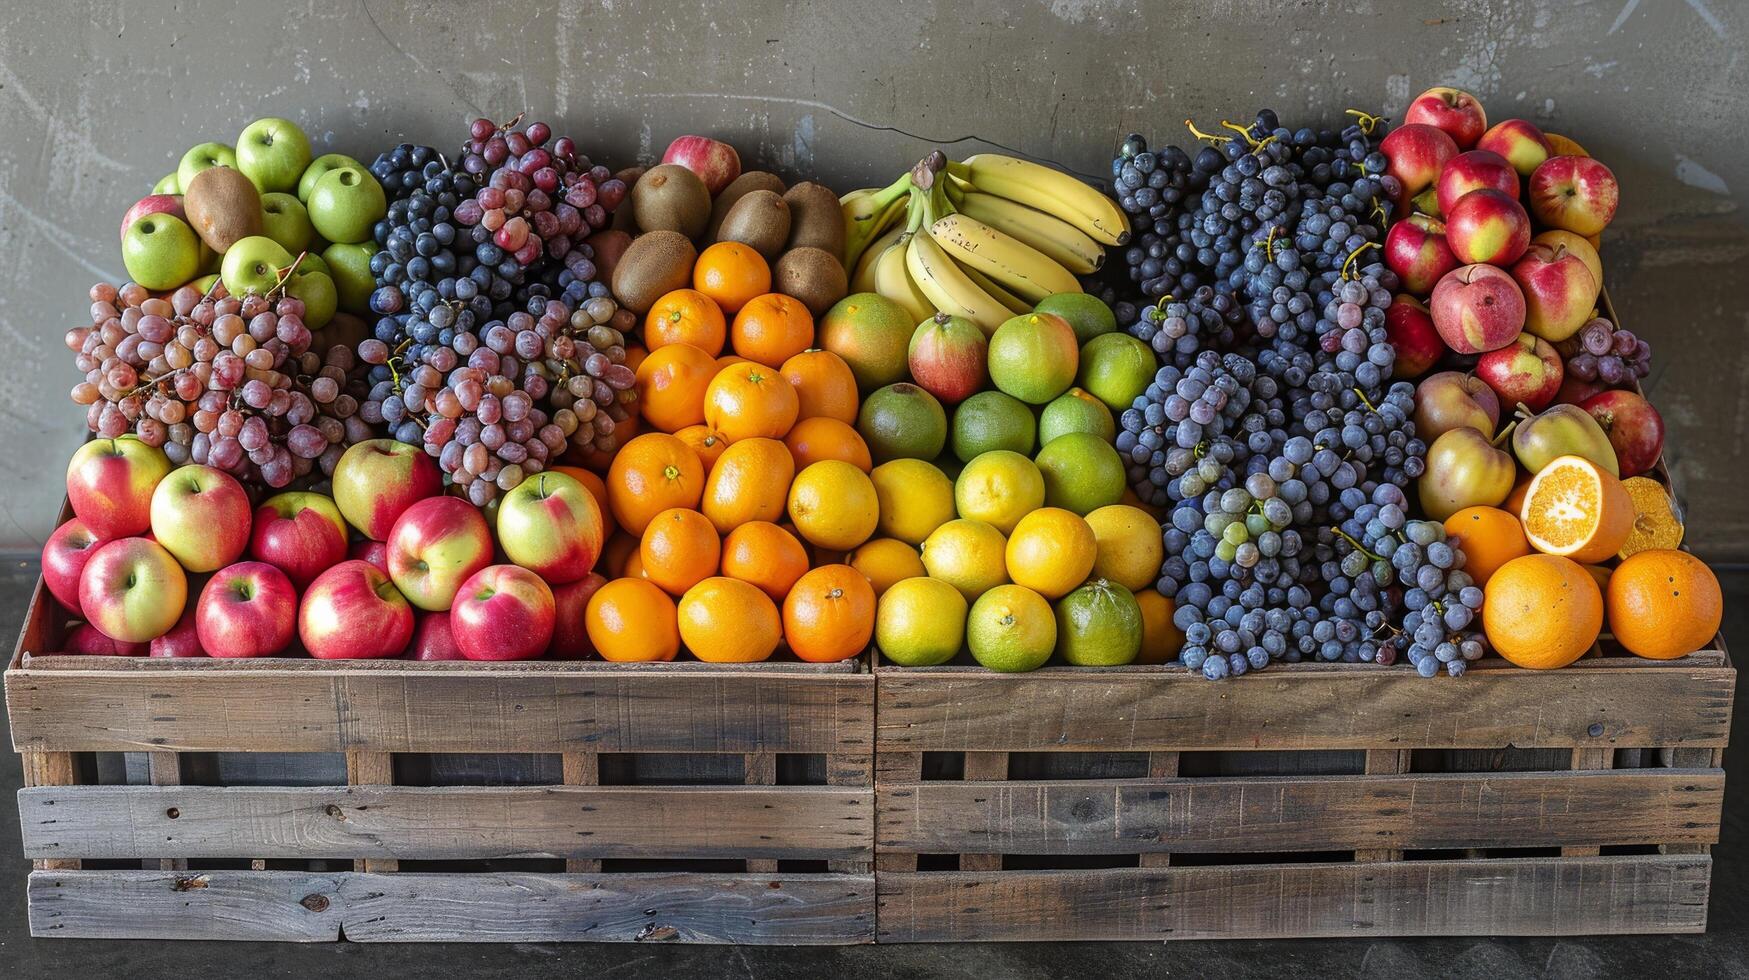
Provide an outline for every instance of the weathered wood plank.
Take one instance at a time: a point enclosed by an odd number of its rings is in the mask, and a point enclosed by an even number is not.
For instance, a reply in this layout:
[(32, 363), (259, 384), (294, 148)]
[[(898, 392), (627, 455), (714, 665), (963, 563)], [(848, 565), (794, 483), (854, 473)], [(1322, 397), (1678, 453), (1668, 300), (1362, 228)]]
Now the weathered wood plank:
[[(1007, 752), (966, 752), (963, 759), (963, 781), (1003, 781), (1009, 777), (1009, 757)], [(1002, 854), (998, 851), (983, 851), (974, 847), (953, 847), (944, 850), (959, 852), (959, 868), (963, 871), (998, 871), (1002, 869)]]
[(356, 860), (521, 858), (774, 858), (871, 860), (874, 792), (869, 788), (694, 786), (401, 787), (249, 788), (88, 786), (27, 788), (18, 795), (25, 854), (42, 857), (351, 858)]
[[(1394, 775), (1410, 771), (1412, 753), (1408, 750), (1387, 750), (1369, 750), (1364, 755), (1363, 770), (1366, 775)], [(1356, 849), (1355, 861), (1381, 861), (1400, 860), (1404, 857), (1402, 849)]]
[[(21, 752), (20, 757), (24, 787), (70, 787), (78, 782), (77, 761), (71, 752)], [(53, 857), (35, 860), (33, 867), (39, 871), (55, 871), (76, 870), (80, 869), (80, 859)]]
[[(743, 783), (749, 786), (771, 786), (777, 783), (777, 759), (775, 753), (753, 753), (745, 755), (743, 760), (744, 774)], [(775, 859), (749, 856), (746, 861), (745, 868), (749, 873), (775, 874), (777, 870), (777, 863)], [(699, 818), (710, 819), (708, 814), (700, 813)]]
[[(184, 782), (179, 754), (172, 752), (150, 752), (148, 756), (148, 770), (150, 783), (155, 786), (179, 786)], [(183, 858), (165, 858), (156, 860), (147, 860), (145, 868), (169, 871), (187, 871), (187, 860)]]
[[(352, 786), (391, 786), (395, 783), (393, 755), (389, 753), (358, 750), (349, 750), (346, 754), (347, 782)], [(398, 861), (392, 858), (374, 858), (366, 857), (354, 861), (354, 870), (362, 872), (392, 872), (398, 870)]]
[[(598, 786), (600, 782), (599, 755), (593, 752), (572, 752), (561, 755), (561, 770), (562, 782), (569, 786)], [(597, 858), (566, 858), (565, 871), (572, 873), (595, 873), (601, 871), (601, 860)]]
[[(891, 784), (908, 784), (920, 781), (922, 777), (923, 758), (921, 753), (900, 751), (888, 752), (882, 751), (875, 754), (877, 798), (879, 794), (879, 788)], [(894, 851), (878, 847), (878, 833), (875, 864), (877, 873), (898, 872), (915, 872), (918, 866), (918, 855), (914, 852)]]
[[(833, 754), (826, 757), (826, 783), (831, 786), (862, 788), (869, 791), (870, 811), (872, 816), (872, 788), (874, 759), (871, 753), (856, 754)], [(827, 869), (832, 872), (852, 874), (867, 874), (873, 871), (873, 838), (871, 825), (869, 836), (869, 849), (867, 855), (857, 859), (828, 859)]]
[(667, 673), (635, 671), (534, 671), (445, 672), (335, 669), (174, 671), (9, 671), (7, 697), (15, 747), (20, 751), (135, 751), (140, 750), (326, 752), (353, 750), (400, 752), (863, 752), (871, 750), (873, 679), (868, 673), (746, 672), (721, 668)]
[[(1572, 770), (1579, 771), (1608, 770), (1612, 768), (1614, 752), (1606, 747), (1575, 748), (1571, 754)], [(1564, 846), (1561, 851), (1562, 856), (1595, 856), (1601, 852), (1597, 845)]]
[[(1150, 778), (1173, 778), (1179, 776), (1180, 762), (1180, 754), (1176, 752), (1153, 752), (1148, 755), (1148, 774)], [(1139, 868), (1164, 868), (1170, 866), (1170, 853), (1163, 851), (1152, 851), (1138, 855)]]
[(1648, 770), (1587, 773), (1423, 774), (1360, 776), (1167, 779), (1139, 781), (921, 782), (877, 787), (877, 849), (918, 853), (987, 852), (1029, 854), (1199, 853), (1555, 846), (1609, 844), (1710, 843), (1718, 840), (1725, 779), (1722, 770)]
[(142, 872), (36, 872), (29, 887), (32, 934), (43, 937), (332, 941), (342, 937), (355, 942), (476, 942), (653, 941), (787, 944), (843, 944), (872, 942), (874, 926), (873, 876), (825, 875), (758, 876), (695, 874), (393, 874), (270, 872), (205, 872), (186, 874)]
[(1100, 940), (1683, 933), (1704, 931), (1711, 858), (1656, 856), (1346, 863), (1078, 871), (934, 872), (880, 876), (878, 942)]
[[(1591, 747), (1656, 744), (1715, 748), (1727, 743), (1736, 671), (1730, 668), (1595, 669), (1577, 666), (1558, 671), (1475, 671), (1458, 682), (1429, 683), (1407, 671), (1350, 669), (1341, 671), (1263, 672), (1223, 686), (1184, 673), (1080, 671), (1070, 667), (1012, 676), (979, 670), (936, 672), (889, 669), (879, 672), (876, 743), (882, 751), (1115, 751), (1392, 748)], [(1049, 711), (1026, 710), (1028, 705), (1050, 705)]]
[[(1696, 767), (1722, 767), (1722, 749), (1673, 748), (1659, 750), (1660, 761), (1667, 767), (1687, 768)], [(1661, 845), (1659, 851), (1665, 854), (1710, 854), (1710, 843), (1682, 843), (1672, 842)]]

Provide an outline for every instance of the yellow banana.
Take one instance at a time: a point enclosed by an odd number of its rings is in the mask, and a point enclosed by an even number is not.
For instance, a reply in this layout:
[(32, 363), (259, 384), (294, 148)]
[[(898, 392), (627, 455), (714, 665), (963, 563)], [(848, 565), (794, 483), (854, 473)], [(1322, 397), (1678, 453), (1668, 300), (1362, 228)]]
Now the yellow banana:
[(1015, 315), (1032, 312), (1034, 307), (968, 265), (960, 264), (961, 271), (976, 284)]
[(930, 227), (930, 235), (952, 259), (985, 275), (1025, 301), (1036, 303), (1055, 293), (1082, 291), (1073, 274), (1039, 251), (960, 212), (939, 217)]
[[(971, 192), (958, 195), (954, 202), (959, 211), (1040, 251), (1073, 273), (1083, 275), (1098, 271), (1105, 259), (1104, 247), (1066, 221), (1006, 198), (984, 193)], [(950, 196), (954, 195), (954, 189), (949, 187)]]
[(1124, 245), (1131, 235), (1127, 216), (1112, 199), (1070, 174), (1028, 161), (1000, 154), (977, 154), (957, 163), (948, 163), (948, 169), (953, 175), (971, 184), (976, 190), (1006, 198), (1058, 217), (1105, 245)]
[(937, 311), (931, 302), (912, 279), (908, 271), (907, 254), (910, 237), (901, 232), (900, 237), (881, 251), (872, 266), (873, 291), (899, 304), (919, 324)]
[(905, 231), (903, 226), (895, 225), (865, 248), (853, 271), (849, 285), (850, 292), (879, 292), (875, 285), (874, 268), (879, 258), (887, 248), (898, 241)]
[(839, 199), (846, 226), (845, 262), (848, 267), (854, 267), (869, 244), (884, 233), (905, 211), (910, 198), (910, 180), (908, 172), (884, 188), (860, 188), (844, 195)]
[(1012, 315), (1004, 305), (978, 286), (947, 255), (929, 234), (921, 231), (911, 236), (906, 252), (906, 267), (917, 287), (937, 311), (966, 317), (976, 323), (987, 337)]

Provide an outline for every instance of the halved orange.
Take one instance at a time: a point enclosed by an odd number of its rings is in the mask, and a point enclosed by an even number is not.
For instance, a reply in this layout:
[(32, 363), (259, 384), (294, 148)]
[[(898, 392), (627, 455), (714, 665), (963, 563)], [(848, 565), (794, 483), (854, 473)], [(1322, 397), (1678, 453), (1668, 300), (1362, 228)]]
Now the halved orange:
[(1623, 485), (1634, 505), (1635, 513), (1632, 530), (1618, 555), (1624, 559), (1640, 552), (1653, 549), (1677, 549), (1684, 538), (1685, 528), (1674, 499), (1661, 483), (1647, 477), (1637, 476), (1623, 481)]
[(1619, 479), (1588, 459), (1571, 455), (1555, 458), (1534, 477), (1526, 493), (1521, 518), (1527, 541), (1540, 552), (1565, 557), (1581, 563), (1595, 563), (1613, 556), (1622, 548), (1634, 526), (1635, 507)]

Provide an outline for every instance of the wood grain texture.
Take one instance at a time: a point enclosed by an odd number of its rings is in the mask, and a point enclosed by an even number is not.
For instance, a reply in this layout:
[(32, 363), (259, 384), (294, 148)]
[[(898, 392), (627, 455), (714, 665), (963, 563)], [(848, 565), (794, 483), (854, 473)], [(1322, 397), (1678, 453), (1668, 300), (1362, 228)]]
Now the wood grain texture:
[[(148, 754), (148, 770), (150, 783), (155, 786), (180, 786), (183, 782), (183, 774), (179, 754), (172, 752), (153, 752)], [(145, 864), (145, 868), (169, 871), (183, 871), (187, 869), (187, 861), (183, 858), (165, 858), (156, 860), (148, 860)]]
[(150, 787), (88, 786), (27, 788), (18, 795), (25, 853), (36, 857), (129, 858), (351, 858), (357, 860), (527, 858), (779, 858), (871, 861), (874, 792), (867, 788), (811, 786), (755, 787), (548, 786), (544, 787)]
[(931, 872), (880, 876), (878, 942), (1107, 940), (1678, 933), (1705, 931), (1710, 856), (1655, 856), (1260, 865), (1079, 871)]
[[(872, 788), (874, 761), (872, 753), (827, 755), (826, 761), (826, 783), (831, 786), (865, 788), (869, 790), (870, 810), (872, 815)], [(829, 859), (827, 865), (828, 871), (852, 874), (870, 874), (873, 869), (873, 835), (871, 826), (869, 836), (869, 849), (865, 856), (854, 859)]]
[(1684, 843), (1712, 843), (1718, 840), (1725, 780), (1722, 770), (1652, 770), (1587, 773), (1425, 774), (1366, 776), (1222, 778), (1130, 781), (922, 782), (877, 788), (877, 849), (918, 853), (980, 852), (1066, 855), (1164, 852), (1209, 853)]
[[(563, 754), (561, 758), (561, 775), (563, 783), (570, 786), (598, 786), (600, 782), (599, 755), (592, 752), (572, 752)], [(600, 858), (566, 858), (565, 871), (572, 873), (595, 873), (601, 870)]]
[[(743, 782), (749, 786), (774, 786), (777, 782), (777, 756), (772, 753), (755, 753), (745, 755), (743, 759)], [(777, 864), (775, 859), (765, 857), (749, 856), (746, 861), (745, 870), (751, 873), (772, 874), (777, 873)], [(710, 817), (708, 813), (700, 812), (697, 817), (708, 821)]]
[[(1396, 775), (1410, 771), (1412, 760), (1412, 752), (1405, 750), (1369, 750), (1364, 754), (1363, 770), (1366, 775)], [(1355, 861), (1381, 861), (1400, 860), (1404, 857), (1402, 849), (1356, 849)]]
[[(23, 787), (70, 787), (78, 782), (78, 771), (75, 757), (69, 752), (21, 752), (20, 757)], [(81, 866), (78, 858), (41, 858), (33, 862), (33, 867), (39, 871), (51, 871), (78, 870)]]
[[(395, 782), (393, 755), (389, 753), (358, 750), (348, 750), (346, 755), (347, 783), (352, 786), (392, 786)], [(398, 861), (392, 858), (376, 857), (365, 857), (354, 861), (354, 870), (364, 872), (392, 872), (398, 870)]]
[(355, 942), (499, 942), (620, 941), (809, 944), (867, 943), (874, 938), (874, 884), (872, 876), (827, 875), (592, 874), (394, 874), (271, 872), (201, 872), (181, 874), (142, 872), (35, 872), (29, 882), (31, 934), (43, 937), (333, 941), (342, 937)]
[(1736, 671), (1729, 667), (1604, 667), (1611, 657), (1558, 671), (1474, 670), (1458, 684), (1427, 684), (1411, 672), (1348, 668), (1268, 671), (1246, 678), (1242, 697), (1229, 685), (1211, 684), (1184, 671), (1054, 668), (1016, 676), (962, 668), (879, 669), (877, 739), (881, 751), (1138, 751), (1385, 748), (1590, 747), (1629, 745), (1723, 746), (1727, 742)]

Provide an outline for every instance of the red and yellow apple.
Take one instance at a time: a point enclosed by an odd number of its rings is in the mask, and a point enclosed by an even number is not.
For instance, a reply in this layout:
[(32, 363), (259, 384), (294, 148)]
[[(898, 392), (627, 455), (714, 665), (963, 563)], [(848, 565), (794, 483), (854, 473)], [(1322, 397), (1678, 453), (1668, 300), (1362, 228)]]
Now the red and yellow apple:
[(67, 521), (54, 531), (45, 543), (41, 555), (42, 576), (46, 587), (57, 602), (70, 613), (80, 614), (79, 588), (82, 571), (90, 558), (105, 541), (93, 533), (83, 521), (76, 517)]
[(593, 569), (603, 543), (604, 531), (600, 508), (590, 490), (572, 476), (548, 471), (530, 476), (503, 497), (497, 513), (498, 540), (511, 562), (531, 570), (551, 585), (577, 581), (588, 575)]
[(515, 565), (492, 565), (476, 573), (463, 584), (452, 607), (450, 625), (457, 646), (467, 660), (482, 661), (528, 660), (541, 656), (549, 647), (555, 627), (555, 599), (550, 587), (530, 569)]
[(334, 502), (347, 521), (364, 535), (374, 540), (386, 540), (398, 517), (414, 502), (442, 493), (442, 476), (434, 460), (419, 447), (389, 439), (372, 439), (350, 446), (336, 464), (332, 479)]
[(187, 465), (170, 472), (155, 488), (151, 503), (152, 535), (190, 572), (211, 572), (237, 561), (250, 541), (251, 508), (247, 493), (234, 477), (211, 466)]
[(1445, 131), (1461, 151), (1473, 147), (1487, 128), (1486, 115), (1480, 101), (1466, 91), (1448, 87), (1434, 87), (1423, 92), (1410, 103), (1404, 115), (1403, 124), (1428, 124)]
[(196, 609), (196, 629), (200, 646), (211, 656), (221, 658), (248, 658), (272, 656), (289, 646), (295, 633), (299, 603), (297, 593), (289, 577), (277, 567), (260, 561), (244, 561), (227, 566), (213, 575), (201, 592)]
[(81, 623), (70, 629), (60, 651), (67, 654), (102, 656), (146, 656), (149, 650), (148, 644), (119, 641), (105, 634), (90, 623)]
[(1416, 435), (1429, 443), (1447, 431), (1464, 427), (1473, 428), (1492, 439), (1500, 417), (1500, 401), (1488, 384), (1473, 375), (1458, 371), (1443, 371), (1423, 379), (1417, 387), (1414, 414)]
[(131, 436), (96, 438), (85, 443), (73, 454), (67, 469), (66, 484), (69, 501), (75, 513), (93, 533), (107, 540), (141, 534), (151, 527), (151, 498), (157, 485), (171, 470), (171, 465), (164, 453)]
[(1549, 227), (1571, 231), (1583, 236), (1596, 236), (1611, 222), (1619, 204), (1619, 187), (1615, 177), (1608, 167), (1593, 158), (1580, 156), (1554, 156), (1539, 165), (1529, 179), (1528, 194), (1531, 210), (1539, 222)]
[(298, 612), (298, 633), (306, 650), (315, 659), (371, 659), (398, 656), (404, 651), (414, 629), (413, 609), (386, 574), (366, 561), (347, 560), (321, 574), (305, 592)]
[(586, 631), (586, 611), (589, 600), (599, 588), (606, 584), (606, 579), (596, 572), (577, 581), (553, 587), (555, 610), (555, 622), (553, 634), (547, 653), (552, 659), (579, 660), (588, 658), (595, 651)]
[(1561, 342), (1574, 334), (1593, 316), (1601, 287), (1582, 255), (1567, 250), (1565, 246), (1532, 243), (1509, 271), (1520, 287), (1526, 306), (1525, 331), (1551, 342)]
[(1391, 305), (1386, 309), (1385, 327), (1388, 340), (1395, 350), (1394, 376), (1398, 378), (1413, 378), (1425, 372), (1441, 359), (1447, 350), (1435, 327), (1427, 306), (1413, 296), (1400, 293), (1394, 296)]
[(414, 632), (406, 655), (408, 659), (420, 661), (450, 661), (464, 659), (455, 643), (450, 624), (450, 612), (423, 612), (418, 614)]
[(665, 151), (661, 162), (665, 164), (678, 164), (698, 175), (713, 198), (741, 174), (741, 162), (733, 145), (707, 137), (695, 135), (684, 135), (673, 140)]
[(387, 544), (388, 573), (398, 589), (417, 608), (428, 611), (448, 611), (462, 582), (493, 562), (493, 539), (482, 513), (468, 501), (454, 496), (437, 496), (418, 501), (406, 509), (392, 527)]
[(322, 572), (347, 558), (348, 529), (343, 517), (331, 498), (315, 492), (286, 492), (270, 497), (254, 513), (249, 553), (252, 558), (276, 566), (284, 572), (296, 588), (303, 590)]
[(1470, 191), (1459, 199), (1445, 217), (1447, 239), (1453, 253), (1460, 261), (1468, 264), (1485, 263), (1507, 267), (1522, 255), (1529, 243), (1531, 226), (1529, 216), (1517, 198), (1491, 188)]
[(361, 560), (373, 565), (386, 574), (388, 573), (388, 550), (386, 542), (364, 539), (352, 543), (348, 549), (347, 558), (353, 560)]
[(1430, 444), (1426, 457), (1426, 468), (1417, 485), (1419, 499), (1426, 514), (1433, 520), (1443, 521), (1458, 511), (1471, 506), (1499, 506), (1513, 489), (1518, 466), (1512, 455), (1496, 446), (1484, 433), (1467, 426), (1443, 433)]
[(1660, 414), (1646, 399), (1630, 390), (1615, 389), (1599, 392), (1584, 401), (1578, 406), (1588, 412), (1604, 431), (1615, 453), (1621, 479), (1641, 475), (1651, 470), (1660, 458), (1664, 442), (1665, 427)]
[(1450, 215), (1458, 201), (1469, 192), (1485, 189), (1494, 189), (1515, 199), (1519, 196), (1519, 175), (1510, 163), (1502, 156), (1491, 151), (1478, 149), (1463, 152), (1452, 158), (1441, 171), (1436, 186), (1436, 197), (1441, 214)]
[(1533, 237), (1532, 243), (1559, 247), (1580, 257), (1601, 287), (1603, 283), (1603, 270), (1599, 253), (1588, 237), (1579, 235), (1573, 232), (1560, 229), (1549, 229), (1541, 232)]
[(1425, 214), (1411, 214), (1405, 218), (1392, 224), (1386, 234), (1383, 246), (1383, 257), (1388, 268), (1397, 273), (1404, 289), (1416, 295), (1426, 296), (1444, 275), (1461, 264), (1452, 252), (1446, 237), (1444, 222)]
[(1526, 331), (1506, 346), (1481, 354), (1474, 371), (1507, 404), (1521, 404), (1538, 411), (1554, 401), (1564, 376), (1563, 362), (1559, 354), (1549, 342)]
[(148, 657), (168, 659), (203, 657), (207, 655), (199, 640), (196, 618), (198, 602), (186, 604), (183, 614), (175, 625), (167, 632), (149, 642)]
[(1506, 271), (1492, 265), (1472, 264), (1454, 270), (1441, 279), (1433, 291), (1430, 308), (1434, 325), (1447, 346), (1461, 354), (1477, 354), (1505, 346), (1522, 332), (1526, 313), (1525, 301), (1518, 285)]
[(1506, 159), (1520, 176), (1529, 177), (1539, 165), (1553, 153), (1550, 142), (1538, 127), (1524, 119), (1509, 119), (1493, 125), (1477, 140), (1476, 149), (1491, 151)]
[(955, 405), (984, 387), (987, 377), (987, 341), (982, 330), (968, 318), (938, 313), (919, 324), (909, 342), (907, 358), (912, 380), (945, 405)]
[(106, 635), (126, 643), (145, 643), (169, 631), (181, 617), (187, 598), (187, 579), (183, 568), (170, 553), (158, 543), (138, 536), (106, 542), (87, 561), (81, 576), (79, 605), (88, 621)]
[(1395, 177), (1401, 186), (1398, 198), (1399, 206), (1434, 184), (1448, 161), (1459, 153), (1459, 148), (1448, 133), (1432, 124), (1421, 123), (1400, 125), (1384, 137), (1379, 147), (1388, 159), (1387, 175)]

